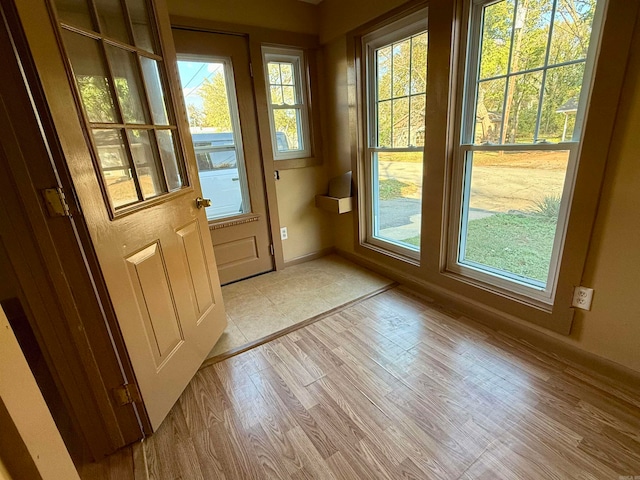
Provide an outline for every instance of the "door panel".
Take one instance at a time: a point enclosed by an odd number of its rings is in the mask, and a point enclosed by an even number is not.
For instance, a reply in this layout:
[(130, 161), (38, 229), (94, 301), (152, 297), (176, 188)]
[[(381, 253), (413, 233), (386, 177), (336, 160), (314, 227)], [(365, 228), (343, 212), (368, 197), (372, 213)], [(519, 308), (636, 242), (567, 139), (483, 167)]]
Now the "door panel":
[(172, 351), (184, 340), (181, 330), (173, 293), (171, 289), (161, 248), (159, 243), (154, 243), (139, 252), (127, 258), (130, 276), (137, 298), (138, 304), (144, 324), (150, 348), (154, 354), (155, 363), (157, 370)]
[(194, 221), (175, 232), (182, 241), (183, 253), (188, 267), (189, 277), (198, 318), (198, 324), (201, 322), (207, 312), (214, 304), (214, 293), (209, 272), (206, 267), (205, 250), (201, 233), (198, 223)]
[(247, 39), (241, 36), (174, 29), (173, 34), (179, 61), (179, 67), (203, 193), (213, 201), (207, 212), (211, 237), (216, 254), (219, 276), (223, 284), (272, 270), (273, 266), (264, 182), (263, 166), (259, 144), (256, 114), (250, 70)]
[[(156, 430), (227, 326), (213, 249), (205, 234), (208, 229), (206, 214), (194, 202), (201, 194), (194, 152), (188, 139), (187, 121), (179, 104), (178, 81), (168, 13), (163, 1), (128, 0), (117, 4), (126, 10), (122, 19), (124, 30), (110, 31), (116, 20), (93, 13), (84, 24), (73, 24), (78, 17), (63, 9), (71, 8), (68, 2), (59, 1), (60, 24), (56, 24), (44, 2), (17, 0), (16, 4), (74, 185), (74, 190), (86, 221), (151, 425)], [(118, 56), (129, 57), (127, 74), (119, 73), (110, 56), (113, 35), (120, 39)], [(94, 53), (78, 52), (75, 45), (89, 41), (93, 42)], [(100, 60), (106, 68), (101, 70), (87, 64), (89, 57)], [(97, 3), (91, 2), (86, 5), (91, 10)], [(71, 43), (64, 38), (75, 34)], [(78, 54), (75, 60), (67, 57)]]

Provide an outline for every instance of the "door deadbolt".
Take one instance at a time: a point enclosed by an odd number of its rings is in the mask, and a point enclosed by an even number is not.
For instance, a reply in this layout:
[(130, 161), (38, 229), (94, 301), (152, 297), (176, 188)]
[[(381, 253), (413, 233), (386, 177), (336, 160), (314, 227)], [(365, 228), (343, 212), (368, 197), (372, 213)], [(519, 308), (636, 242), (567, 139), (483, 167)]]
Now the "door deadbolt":
[(210, 199), (203, 198), (201, 197), (197, 197), (195, 201), (196, 205), (198, 209), (209, 207), (210, 207), (212, 203)]

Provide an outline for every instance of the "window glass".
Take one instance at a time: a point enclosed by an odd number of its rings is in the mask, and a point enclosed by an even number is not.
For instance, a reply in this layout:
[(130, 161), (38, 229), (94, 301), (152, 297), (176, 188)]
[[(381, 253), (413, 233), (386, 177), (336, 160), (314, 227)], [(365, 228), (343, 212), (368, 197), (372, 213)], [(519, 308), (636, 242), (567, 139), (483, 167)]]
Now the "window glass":
[(419, 257), (421, 234), (422, 190), (425, 135), (427, 52), (426, 12), (422, 13), (420, 20), (412, 19), (414, 23), (409, 22), (411, 33), (407, 34), (406, 27), (399, 26), (398, 33), (384, 36), (373, 33), (363, 39), (367, 57), (367, 73), (370, 110), (368, 116), (369, 143), (366, 158), (369, 173), (367, 201), (368, 206), (367, 231), (367, 242), (414, 258)]
[(302, 74), (303, 58), (302, 53), (294, 50), (264, 48), (265, 74), (269, 107), (272, 141), (275, 159), (303, 158), (310, 155), (308, 125), (308, 116), (304, 93), (304, 78)]
[(478, 65), (470, 64), (467, 73), (467, 101), (459, 160), (464, 171), (461, 197), (461, 214), (455, 262), (465, 274), (502, 286), (513, 282), (518, 290), (523, 284), (535, 298), (550, 300), (555, 278), (566, 221), (569, 188), (565, 187), (566, 173), (576, 165), (580, 132), (576, 126), (576, 119), (581, 117), (585, 102), (583, 92), (590, 74), (587, 69), (596, 0), (564, 0), (550, 1), (502, 0), (473, 3), (472, 18), (482, 23), (477, 30), (472, 24), (470, 31), (480, 31), (480, 36), (469, 43), (471, 49), (479, 49)]
[(230, 59), (213, 59), (193, 60), (188, 58), (177, 61), (188, 114), (190, 129), (197, 160), (200, 182), (204, 197), (211, 199), (212, 205), (206, 208), (207, 218), (212, 221), (220, 220), (250, 212), (251, 208), (248, 185), (245, 171), (241, 129)]

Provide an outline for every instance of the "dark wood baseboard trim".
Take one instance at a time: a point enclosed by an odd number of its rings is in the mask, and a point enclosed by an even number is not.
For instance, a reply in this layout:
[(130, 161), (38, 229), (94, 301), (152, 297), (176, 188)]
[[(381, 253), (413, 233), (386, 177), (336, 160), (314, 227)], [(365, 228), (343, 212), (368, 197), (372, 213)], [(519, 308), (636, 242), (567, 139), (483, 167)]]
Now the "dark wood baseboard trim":
[(394, 282), (379, 289), (322, 313), (261, 338), (213, 357), (206, 359), (201, 366), (200, 369), (207, 367), (232, 357), (240, 354), (271, 341), (312, 324), (329, 316), (339, 312), (365, 300), (380, 294), (398, 286), (398, 283)]
[(316, 252), (315, 252), (292, 259), (288, 261), (285, 261), (284, 266), (285, 268), (321, 258), (328, 255), (335, 253), (336, 251), (335, 247), (329, 247)]
[(424, 300), (435, 301), (454, 308), (469, 319), (522, 341), (549, 354), (556, 356), (578, 367), (588, 369), (590, 373), (594, 373), (604, 379), (609, 379), (622, 383), (630, 388), (640, 391), (640, 373), (607, 359), (581, 349), (523, 324), (524, 320), (501, 313), (494, 309), (431, 284), (409, 276), (397, 270), (384, 266), (353, 253), (337, 249), (336, 253), (353, 262), (387, 277), (399, 283), (402, 290), (412, 293)]

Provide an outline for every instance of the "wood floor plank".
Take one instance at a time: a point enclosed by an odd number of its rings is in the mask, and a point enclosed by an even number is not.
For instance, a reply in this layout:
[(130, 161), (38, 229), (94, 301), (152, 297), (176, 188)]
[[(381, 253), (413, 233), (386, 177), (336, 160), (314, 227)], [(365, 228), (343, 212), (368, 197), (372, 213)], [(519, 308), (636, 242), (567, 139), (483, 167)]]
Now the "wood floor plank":
[(597, 480), (640, 474), (640, 403), (637, 392), (625, 385), (608, 380), (509, 335), (486, 328), (449, 309), (396, 288), (370, 298), (269, 343), (201, 369), (156, 433), (141, 444), (135, 458), (128, 447), (106, 461), (79, 469), (84, 480), (143, 480), (142, 473), (156, 480), (192, 479), (379, 479), (494, 480), (500, 479)]

